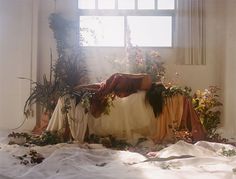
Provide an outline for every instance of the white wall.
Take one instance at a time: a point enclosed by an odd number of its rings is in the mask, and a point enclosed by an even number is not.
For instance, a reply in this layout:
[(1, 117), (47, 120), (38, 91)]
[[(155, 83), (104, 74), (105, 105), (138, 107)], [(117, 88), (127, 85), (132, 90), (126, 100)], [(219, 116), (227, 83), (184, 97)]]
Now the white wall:
[[(36, 47), (35, 39), (32, 38), (34, 34), (33, 29), (32, 19), (34, 16), (33, 10), (34, 8), (33, 0), (0, 0), (0, 87), (0, 129), (11, 129), (17, 127), (24, 120), (23, 109), (24, 103), (30, 93), (30, 82), (26, 80), (21, 80), (17, 77), (35, 78), (34, 71), (35, 73), (35, 62), (33, 58), (35, 59), (35, 52), (32, 47)], [(22, 129), (31, 129), (36, 120), (27, 120), (25, 124)]]
[(52, 49), (53, 60), (54, 59), (56, 59), (56, 46), (51, 29), (49, 27), (49, 23), (48, 19), (51, 13), (55, 12), (55, 6), (54, 1), (50, 0), (48, 1), (40, 1), (39, 4), (38, 26), (38, 48), (37, 63), (38, 61), (37, 68), (37, 80), (40, 81), (42, 80), (43, 74), (45, 74), (49, 75), (50, 69), (50, 49)]
[(234, 0), (227, 0), (226, 13), (226, 21), (225, 19), (226, 27), (226, 31), (225, 42), (222, 43), (222, 48), (226, 47), (225, 48), (225, 66), (224, 85), (224, 90), (225, 88), (224, 95), (224, 128), (223, 128), (226, 135), (227, 136), (236, 137), (236, 109), (235, 111), (236, 103), (236, 97), (235, 93), (236, 89), (236, 71), (235, 73), (236, 65), (236, 33), (235, 35), (236, 29), (236, 19), (235, 21), (236, 13), (236, 1)]

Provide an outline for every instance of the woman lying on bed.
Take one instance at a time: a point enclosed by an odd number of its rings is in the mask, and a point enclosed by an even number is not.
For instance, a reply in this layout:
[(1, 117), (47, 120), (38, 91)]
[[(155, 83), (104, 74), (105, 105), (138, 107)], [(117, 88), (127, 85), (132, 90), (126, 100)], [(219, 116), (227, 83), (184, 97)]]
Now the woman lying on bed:
[[(151, 139), (155, 142), (159, 142), (171, 138), (173, 133), (173, 128), (186, 128), (191, 131), (194, 139), (197, 140), (203, 139), (205, 135), (204, 131), (196, 114), (191, 105), (191, 100), (182, 95), (178, 95), (164, 99), (161, 94), (165, 89), (163, 84), (152, 83), (151, 77), (146, 74), (127, 74), (115, 73), (103, 83), (79, 86), (75, 87), (75, 91), (88, 90), (93, 91), (94, 94), (90, 102), (90, 108), (89, 112), (85, 111), (81, 104), (76, 104), (75, 99), (71, 99), (70, 103), (71, 107), (67, 114), (63, 114), (61, 110), (64, 106), (65, 100), (64, 98), (60, 98), (48, 125), (47, 130), (52, 131), (59, 130), (64, 127), (64, 120), (67, 116), (69, 127), (72, 137), (76, 140), (83, 141), (87, 130), (89, 134), (94, 134), (102, 136), (106, 136), (111, 135), (120, 139), (125, 139), (132, 143), (141, 137), (145, 137)], [(108, 94), (113, 94), (118, 97), (113, 99), (113, 104), (110, 108), (109, 116), (104, 114), (104, 108), (105, 106), (104, 99)]]
[[(116, 96), (121, 98), (129, 96), (131, 94), (135, 93), (139, 91), (152, 91), (152, 94), (151, 92), (147, 93), (146, 98), (149, 102), (152, 105), (155, 116), (159, 115), (160, 114), (162, 110), (163, 102), (161, 92), (166, 89), (165, 88), (163, 84), (159, 83), (157, 83), (153, 84), (152, 81), (151, 76), (147, 74), (132, 74), (116, 73), (111, 76), (104, 82), (95, 84), (83, 85), (79, 85), (75, 87), (75, 91), (86, 90), (92, 91), (96, 93), (95, 94), (91, 100), (91, 106), (90, 110), (93, 116), (96, 117), (100, 117), (102, 113), (104, 110), (106, 101), (104, 101), (104, 99), (107, 95), (112, 94)], [(154, 88), (158, 89), (160, 90), (154, 90)]]

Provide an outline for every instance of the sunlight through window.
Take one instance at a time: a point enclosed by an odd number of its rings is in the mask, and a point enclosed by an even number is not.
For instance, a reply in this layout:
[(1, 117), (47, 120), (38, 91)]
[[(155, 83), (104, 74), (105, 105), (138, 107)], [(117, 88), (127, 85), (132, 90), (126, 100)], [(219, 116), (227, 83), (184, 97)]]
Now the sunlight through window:
[(133, 0), (119, 0), (118, 3), (118, 9), (134, 9), (135, 7), (135, 1)]
[(80, 24), (82, 41), (83, 41), (82, 45), (85, 46), (124, 46), (124, 22), (123, 17), (113, 16), (106, 17), (104, 16), (81, 16), (80, 19)]
[(158, 9), (174, 9), (175, 7), (175, 0), (158, 0)]
[(154, 0), (138, 0), (138, 9), (154, 9), (155, 7), (155, 5)]
[(172, 47), (173, 24), (173, 20), (175, 16), (175, 0), (78, 0), (78, 12), (80, 19), (80, 44), (83, 46), (89, 46), (104, 47), (106, 46), (123, 47), (128, 44), (128, 40), (133, 46), (148, 47)]
[(98, 8), (101, 9), (114, 9), (115, 7), (115, 0), (98, 0)]
[(78, 8), (81, 9), (94, 9), (95, 7), (95, 1), (93, 0), (79, 0), (78, 3)]
[(153, 47), (158, 46), (167, 47), (171, 47), (172, 43), (172, 18), (170, 17), (161, 16), (157, 17), (150, 16), (144, 17), (130, 16), (132, 17), (128, 17), (128, 25), (130, 29), (130, 33), (131, 43), (134, 46), (140, 46)]

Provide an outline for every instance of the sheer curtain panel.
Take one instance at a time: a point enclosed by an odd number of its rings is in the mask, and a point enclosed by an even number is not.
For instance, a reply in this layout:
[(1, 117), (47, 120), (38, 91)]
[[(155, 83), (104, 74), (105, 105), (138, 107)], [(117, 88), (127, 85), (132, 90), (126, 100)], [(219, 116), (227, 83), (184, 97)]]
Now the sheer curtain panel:
[(205, 17), (204, 12), (204, 0), (175, 0), (177, 1), (176, 6), (176, 37), (175, 46), (177, 50), (177, 64), (192, 65), (202, 65), (206, 64), (205, 53), (205, 28), (204, 21)]

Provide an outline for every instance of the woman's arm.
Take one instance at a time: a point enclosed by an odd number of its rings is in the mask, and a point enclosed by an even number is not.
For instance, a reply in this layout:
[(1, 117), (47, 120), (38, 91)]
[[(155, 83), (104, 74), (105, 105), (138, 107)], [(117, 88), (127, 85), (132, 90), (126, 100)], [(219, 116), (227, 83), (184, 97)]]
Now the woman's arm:
[(100, 88), (102, 84), (100, 83), (94, 83), (94, 84), (80, 85), (78, 85), (75, 87), (74, 88), (75, 91), (86, 90), (94, 91), (98, 91)]
[(98, 94), (96, 95), (103, 96), (104, 96), (112, 92), (118, 93), (124, 93), (124, 96), (126, 96), (130, 94), (130, 92), (140, 90), (146, 90), (150, 89), (152, 82), (150, 75), (146, 74), (135, 74), (119, 73), (115, 73), (106, 80), (105, 83), (98, 83), (83, 85), (77, 85), (74, 89), (75, 91), (84, 90), (88, 90), (98, 92)]

